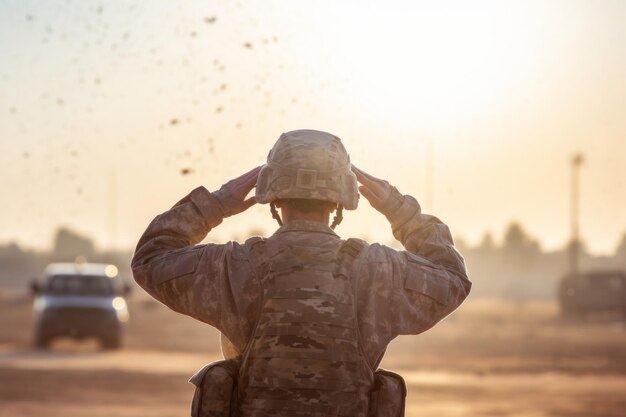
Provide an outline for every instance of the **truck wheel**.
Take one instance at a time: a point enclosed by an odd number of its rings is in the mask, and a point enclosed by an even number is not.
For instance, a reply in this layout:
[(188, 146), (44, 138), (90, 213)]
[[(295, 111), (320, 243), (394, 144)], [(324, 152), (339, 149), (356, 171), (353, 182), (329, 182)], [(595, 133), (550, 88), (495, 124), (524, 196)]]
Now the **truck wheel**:
[(565, 317), (572, 319), (581, 320), (579, 319), (584, 319), (586, 315), (586, 313), (585, 309), (577, 306), (566, 305), (562, 305), (562, 312)]
[(34, 341), (34, 346), (39, 349), (48, 349), (50, 345), (51, 341), (52, 338), (38, 332), (35, 336)]
[(101, 339), (101, 347), (106, 350), (115, 350), (120, 348), (121, 346), (121, 339), (120, 335), (115, 334), (117, 335), (112, 335), (106, 336)]

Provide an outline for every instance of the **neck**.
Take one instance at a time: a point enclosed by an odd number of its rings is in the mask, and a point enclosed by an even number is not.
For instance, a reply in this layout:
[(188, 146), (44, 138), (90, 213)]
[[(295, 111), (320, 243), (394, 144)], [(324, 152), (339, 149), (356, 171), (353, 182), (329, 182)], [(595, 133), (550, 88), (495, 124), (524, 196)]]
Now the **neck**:
[(281, 210), (281, 216), (284, 223), (288, 223), (292, 221), (302, 220), (307, 221), (313, 221), (322, 223), (328, 226), (330, 218), (330, 214), (328, 211), (324, 212), (303, 212), (292, 210), (285, 210), (283, 207)]

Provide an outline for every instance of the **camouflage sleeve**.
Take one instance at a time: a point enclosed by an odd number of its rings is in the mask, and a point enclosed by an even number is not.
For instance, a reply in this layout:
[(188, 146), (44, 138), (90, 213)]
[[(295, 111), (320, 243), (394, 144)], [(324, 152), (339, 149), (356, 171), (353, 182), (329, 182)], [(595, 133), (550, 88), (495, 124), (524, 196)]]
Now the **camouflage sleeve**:
[(423, 214), (417, 201), (411, 196), (403, 196), (394, 188), (386, 204), (381, 210), (389, 220), (394, 236), (406, 247), (404, 252), (380, 245), (371, 245), (358, 266), (360, 281), (358, 293), (362, 335), (366, 354), (373, 364), (377, 363), (389, 342), (398, 335), (418, 334), (429, 329), (457, 308), (467, 296), (471, 288), (462, 256), (456, 251), (448, 227), (434, 216)]
[(169, 210), (157, 216), (150, 224), (140, 239), (131, 264), (135, 281), (152, 296), (173, 310), (193, 317), (216, 327), (238, 346), (247, 330), (241, 328), (241, 316), (247, 314), (253, 303), (249, 296), (240, 297), (242, 290), (254, 295), (242, 280), (251, 274), (246, 247), (237, 243), (197, 245), (211, 229), (222, 222), (224, 210), (220, 200), (203, 187), (198, 187)]

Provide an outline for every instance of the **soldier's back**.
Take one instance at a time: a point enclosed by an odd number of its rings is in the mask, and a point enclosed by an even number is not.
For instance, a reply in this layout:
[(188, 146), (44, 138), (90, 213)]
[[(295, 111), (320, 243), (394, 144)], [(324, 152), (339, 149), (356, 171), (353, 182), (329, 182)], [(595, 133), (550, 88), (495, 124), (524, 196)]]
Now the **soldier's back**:
[(354, 283), (350, 273), (355, 256), (342, 250), (343, 242), (334, 233), (323, 230), (313, 230), (305, 224), (283, 229), (270, 238), (259, 242), (252, 249), (254, 255), (260, 260), (259, 267), (263, 293), (259, 315), (248, 346), (243, 355), (239, 385), (241, 416), (282, 415), (288, 416), (313, 415), (367, 416), (373, 373), (361, 353), (354, 301)]

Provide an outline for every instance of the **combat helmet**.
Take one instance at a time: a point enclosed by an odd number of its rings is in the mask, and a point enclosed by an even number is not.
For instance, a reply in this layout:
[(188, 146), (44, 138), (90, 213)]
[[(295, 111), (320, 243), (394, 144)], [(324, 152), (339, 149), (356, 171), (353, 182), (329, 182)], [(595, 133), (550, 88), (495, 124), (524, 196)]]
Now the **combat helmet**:
[(256, 187), (256, 201), (262, 204), (270, 203), (273, 216), (281, 223), (273, 203), (277, 199), (313, 199), (337, 203), (337, 216), (333, 222), (333, 227), (341, 221), (342, 208), (353, 210), (357, 208), (359, 196), (356, 177), (352, 171), (349, 155), (338, 137), (322, 131), (304, 129), (283, 133), (269, 152), (266, 165), (260, 170)]

